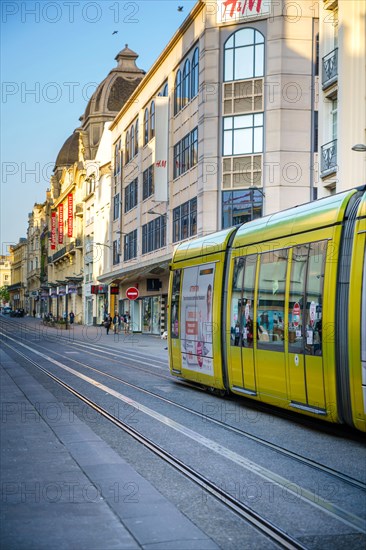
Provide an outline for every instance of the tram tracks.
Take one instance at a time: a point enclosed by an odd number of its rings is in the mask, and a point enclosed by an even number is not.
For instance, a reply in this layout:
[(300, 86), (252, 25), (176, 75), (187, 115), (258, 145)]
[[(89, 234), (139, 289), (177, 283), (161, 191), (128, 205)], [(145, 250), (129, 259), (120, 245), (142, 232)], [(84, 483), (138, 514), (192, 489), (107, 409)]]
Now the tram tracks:
[[(157, 454), (162, 453), (162, 458), (168, 462), (172, 460), (172, 465), (197, 483), (203, 483), (202, 488), (206, 491), (218, 498), (231, 509), (262, 530), (261, 525), (262, 521), (265, 520), (265, 529), (272, 529), (272, 523), (267, 521), (240, 500), (234, 497), (230, 492), (225, 490), (191, 467), (187, 466), (180, 460), (164, 449), (153, 441), (113, 415), (94, 401), (83, 395), (75, 388), (58, 377), (43, 367), (37, 362), (7, 343), (6, 345), (15, 352), (22, 356), (47, 375), (63, 386), (74, 395), (92, 407), (96, 410), (100, 410), (101, 414), (113, 422), (121, 423), (120, 427), (141, 443)], [(67, 358), (72, 362), (77, 363), (81, 366), (93, 370), (95, 374), (102, 375), (114, 380), (120, 384), (122, 383), (132, 388), (161, 400), (172, 405), (177, 406), (192, 414), (198, 415), (202, 417), (202, 413), (198, 413), (186, 407), (138, 386), (122, 380), (118, 377), (108, 374), (83, 363), (72, 358)], [(318, 497), (316, 505), (350, 526), (361, 532), (365, 532), (362, 530), (363, 520), (333, 505), (329, 506)], [(123, 399), (122, 395), (101, 383), (93, 380), (94, 385), (102, 391)], [(48, 357), (41, 353), (33, 350), (23, 344), (23, 347), (29, 349), (40, 356), (62, 367), (71, 373), (73, 370), (65, 364)], [(240, 457), (242, 467), (258, 469), (257, 473), (263, 477), (267, 475), (258, 465), (249, 464), (247, 460)], [(291, 537), (288, 540), (284, 539), (279, 544), (292, 548), (304, 548), (300, 543)], [(364, 484), (344, 476), (342, 481), (358, 488), (364, 488)], [(213, 420), (224, 429), (231, 429), (227, 425), (204, 415), (209, 420)], [(138, 410), (151, 414), (147, 407), (137, 403)], [(303, 498), (309, 502), (313, 498), (312, 495), (307, 494), (305, 489)], [(221, 446), (217, 444), (210, 450), (222, 452), (219, 448)], [(278, 476), (272, 476), (271, 480), (275, 482), (284, 483), (278, 480)], [(159, 419), (160, 413), (153, 413), (151, 417)], [(175, 422), (170, 419), (168, 425), (174, 428)], [(87, 376), (79, 374), (74, 371), (82, 379), (87, 380)], [(190, 436), (190, 430), (186, 428), (184, 435)], [(325, 471), (329, 475), (337, 475), (337, 472)], [(232, 431), (243, 435), (240, 430), (233, 428)], [(205, 444), (202, 437), (197, 439), (197, 442)], [(283, 536), (283, 529), (279, 529), (280, 536)], [(125, 398), (125, 402), (132, 402), (130, 398)], [(232, 458), (229, 453), (226, 457)], [(61, 355), (56, 352), (52, 352), (57, 355)], [(222, 455), (225, 456), (225, 450)]]
[[(72, 357), (68, 357), (69, 361), (93, 372), (98, 375), (111, 379), (125, 386), (159, 400), (176, 408), (186, 412), (206, 422), (214, 424), (227, 431), (238, 435), (254, 442), (283, 456), (291, 459), (301, 464), (326, 474), (334, 480), (342, 482), (359, 489), (366, 491), (366, 483), (328, 466), (275, 444), (247, 431), (235, 427), (222, 421), (163, 396), (157, 393), (125, 380), (119, 377), (87, 364)], [(154, 371), (138, 368), (137, 369), (157, 377), (172, 381), (171, 377), (163, 375)], [(175, 385), (178, 383), (183, 386), (188, 386), (200, 389), (197, 385), (191, 384), (184, 381), (179, 382), (174, 380)], [(59, 357), (65, 359), (64, 355), (48, 348), (47, 352)], [(123, 357), (116, 359), (109, 358), (109, 360), (124, 366)], [(88, 349), (88, 354), (100, 357), (101, 350), (97, 353), (92, 352)], [(116, 355), (103, 349), (103, 355), (107, 354)], [(32, 343), (35, 345), (42, 348), (38, 343)], [(85, 343), (80, 345), (85, 348)], [(72, 341), (72, 345), (78, 342)]]

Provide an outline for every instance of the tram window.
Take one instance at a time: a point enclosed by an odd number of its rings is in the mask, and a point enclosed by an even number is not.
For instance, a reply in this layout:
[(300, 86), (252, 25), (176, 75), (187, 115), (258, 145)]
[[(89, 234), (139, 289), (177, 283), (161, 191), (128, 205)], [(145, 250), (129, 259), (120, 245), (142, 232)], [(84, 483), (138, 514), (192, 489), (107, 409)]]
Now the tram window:
[(180, 298), (181, 276), (181, 270), (175, 270), (173, 276), (172, 288), (171, 311), (171, 338), (179, 338), (179, 314)]
[(306, 290), (306, 324), (305, 347), (305, 353), (313, 355), (322, 355), (322, 301), (325, 264), (327, 241), (321, 241), (319, 242), (311, 243), (309, 247), (309, 255), (307, 279)]
[(309, 245), (298, 246), (293, 248), (290, 284), (288, 318), (288, 329), (289, 351), (293, 353), (302, 353), (304, 341), (304, 300), (305, 292), (306, 274), (309, 250)]
[(361, 331), (361, 356), (362, 362), (366, 362), (366, 251), (364, 257), (363, 271), (362, 304), (362, 310)]
[(276, 351), (284, 351), (284, 311), (285, 299), (286, 277), (288, 250), (278, 250), (267, 253), (261, 255), (259, 280), (258, 299), (257, 322), (257, 345), (259, 349), (270, 349)]
[(238, 258), (235, 260), (233, 280), (233, 289), (231, 311), (231, 345), (237, 346), (250, 347), (253, 345), (253, 318), (255, 276), (257, 259), (257, 255), (252, 255), (244, 258)]

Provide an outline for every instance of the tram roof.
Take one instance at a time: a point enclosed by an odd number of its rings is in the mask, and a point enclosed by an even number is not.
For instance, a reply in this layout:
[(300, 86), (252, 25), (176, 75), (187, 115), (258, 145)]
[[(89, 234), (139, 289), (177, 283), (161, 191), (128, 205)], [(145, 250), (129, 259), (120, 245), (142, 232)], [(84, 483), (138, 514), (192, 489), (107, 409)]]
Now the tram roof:
[(233, 248), (249, 244), (268, 241), (275, 239), (294, 235), (335, 225), (343, 220), (346, 207), (351, 196), (362, 188), (358, 188), (343, 192), (308, 203), (304, 204), (243, 224), (238, 230), (232, 244)]
[(231, 227), (220, 231), (209, 234), (200, 238), (193, 239), (193, 240), (184, 242), (178, 245), (173, 254), (173, 262), (185, 261), (190, 258), (206, 256), (210, 256), (219, 252), (226, 250), (231, 235), (236, 231), (237, 227)]

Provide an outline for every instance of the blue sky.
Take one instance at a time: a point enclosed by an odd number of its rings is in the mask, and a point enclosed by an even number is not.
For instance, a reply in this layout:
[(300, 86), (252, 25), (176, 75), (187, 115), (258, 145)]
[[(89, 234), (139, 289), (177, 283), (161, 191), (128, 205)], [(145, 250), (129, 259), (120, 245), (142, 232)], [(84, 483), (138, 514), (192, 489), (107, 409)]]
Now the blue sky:
[[(102, 1), (64, 0), (31, 2), (2, 0), (1, 5), (1, 144), (1, 253), (6, 254), (7, 244), (18, 242), (20, 237), (26, 236), (28, 214), (36, 202), (43, 202), (57, 154), (66, 139), (79, 124), (79, 117), (83, 114), (88, 100), (98, 84), (116, 64), (114, 57), (126, 44), (139, 55), (136, 65), (147, 71), (184, 20), (196, 2), (187, 0)], [(179, 5), (185, 6), (182, 13), (177, 10)]]

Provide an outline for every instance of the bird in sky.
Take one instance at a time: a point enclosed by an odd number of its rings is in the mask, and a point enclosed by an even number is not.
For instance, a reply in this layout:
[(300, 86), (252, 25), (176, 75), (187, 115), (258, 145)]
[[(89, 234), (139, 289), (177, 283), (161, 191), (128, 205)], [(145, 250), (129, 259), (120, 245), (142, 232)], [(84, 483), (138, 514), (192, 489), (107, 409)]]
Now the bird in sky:
[(113, 31), (112, 35), (116, 34), (119, 32), (116, 30), (114, 31)]
[(182, 12), (183, 10), (183, 6), (178, 6), (177, 11)]

